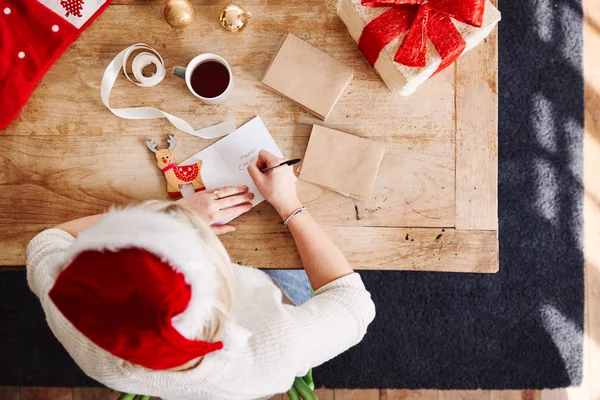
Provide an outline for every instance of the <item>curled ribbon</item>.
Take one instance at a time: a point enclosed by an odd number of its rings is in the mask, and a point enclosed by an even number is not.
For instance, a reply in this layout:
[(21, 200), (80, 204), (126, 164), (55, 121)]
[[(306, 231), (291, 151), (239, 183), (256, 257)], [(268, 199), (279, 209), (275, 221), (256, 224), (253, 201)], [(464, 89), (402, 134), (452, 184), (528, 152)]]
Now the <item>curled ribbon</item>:
[(411, 67), (426, 67), (427, 39), (429, 38), (442, 58), (442, 61), (436, 73), (444, 69), (455, 61), (465, 49), (466, 43), (451, 18), (475, 27), (482, 27), (485, 7), (485, 0), (362, 0), (362, 5), (368, 7), (391, 7), (390, 9), (368, 23), (362, 32), (359, 42), (359, 48), (372, 67), (377, 60), (381, 51), (391, 42), (403, 33), (408, 31), (394, 58), (396, 62)]
[[(145, 44), (135, 44), (123, 50), (110, 62), (103, 75), (101, 86), (101, 97), (104, 104), (113, 114), (126, 119), (144, 119), (167, 118), (173, 126), (182, 131), (206, 139), (212, 139), (224, 136), (236, 130), (235, 120), (227, 120), (222, 123), (202, 129), (196, 130), (186, 121), (178, 117), (153, 107), (112, 108), (109, 104), (110, 93), (121, 70), (129, 81), (141, 87), (151, 87), (156, 85), (164, 79), (166, 72), (163, 59), (157, 51)], [(135, 80), (130, 77), (126, 68), (130, 55), (136, 50), (145, 50), (135, 56), (132, 62), (132, 72)], [(142, 72), (145, 67), (154, 64), (157, 70), (152, 76), (146, 77)]]

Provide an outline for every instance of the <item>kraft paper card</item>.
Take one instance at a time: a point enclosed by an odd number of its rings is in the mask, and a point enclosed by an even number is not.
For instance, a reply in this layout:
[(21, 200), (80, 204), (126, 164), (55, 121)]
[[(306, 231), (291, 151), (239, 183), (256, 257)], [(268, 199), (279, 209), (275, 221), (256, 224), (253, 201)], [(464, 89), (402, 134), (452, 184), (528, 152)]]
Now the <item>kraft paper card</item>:
[(265, 86), (300, 105), (321, 119), (325, 120), (343, 93), (353, 76), (353, 70), (326, 54), (291, 34), (287, 34), (283, 39), (277, 52), (267, 70), (262, 82)]
[[(266, 150), (281, 158), (285, 158), (261, 119), (257, 116), (253, 119), (232, 133), (196, 154), (180, 165), (190, 165), (202, 161), (202, 179), (208, 190), (224, 186), (233, 186), (246, 185), (255, 196), (252, 202), (253, 207), (265, 200), (264, 199), (250, 177), (247, 168), (251, 161), (257, 157), (260, 150)], [(181, 188), (184, 197), (194, 193), (193, 189), (187, 185)]]
[(342, 132), (317, 125), (313, 125), (308, 147), (302, 165), (299, 178), (338, 192), (347, 196), (362, 200), (368, 199), (371, 194), (380, 164), (385, 151), (385, 144), (373, 141)]

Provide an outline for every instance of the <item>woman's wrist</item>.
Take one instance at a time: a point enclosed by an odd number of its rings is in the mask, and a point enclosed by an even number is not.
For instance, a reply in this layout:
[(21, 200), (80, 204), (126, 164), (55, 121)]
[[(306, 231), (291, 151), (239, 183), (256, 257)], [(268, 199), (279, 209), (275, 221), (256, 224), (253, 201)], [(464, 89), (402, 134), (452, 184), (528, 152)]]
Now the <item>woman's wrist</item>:
[(297, 199), (295, 200), (280, 206), (276, 207), (275, 208), (278, 213), (283, 220), (286, 220), (292, 213), (298, 209), (303, 207), (302, 203)]

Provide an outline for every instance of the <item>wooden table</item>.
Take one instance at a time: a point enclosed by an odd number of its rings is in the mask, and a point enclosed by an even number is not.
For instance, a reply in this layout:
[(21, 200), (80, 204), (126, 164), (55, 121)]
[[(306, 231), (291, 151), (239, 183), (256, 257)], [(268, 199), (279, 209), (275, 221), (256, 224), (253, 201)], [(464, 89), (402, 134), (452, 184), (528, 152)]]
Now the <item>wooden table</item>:
[[(139, 41), (154, 46), (164, 58), (169, 71), (173, 65), (184, 65), (194, 56), (205, 51), (220, 54), (231, 64), (235, 75), (235, 90), (225, 105), (205, 106), (187, 93), (184, 83), (171, 75), (154, 88), (138, 88), (120, 77), (111, 97), (112, 106), (152, 105), (187, 119), (196, 129), (233, 117), (241, 124), (259, 114), (283, 151), (288, 157), (302, 157), (308, 142), (311, 124), (322, 123), (298, 107), (262, 87), (259, 82), (283, 34), (290, 32), (353, 68), (356, 76), (324, 125), (388, 144), (371, 200), (361, 203), (304, 182), (297, 183), (300, 195), (314, 217), (325, 227), (357, 269), (381, 269), (476, 272), (494, 272), (498, 270), (497, 219), (497, 33), (449, 68), (428, 81), (410, 99), (392, 95), (361, 55), (342, 22), (324, 0), (247, 0), (243, 3), (254, 15), (247, 30), (238, 36), (220, 31), (215, 19), (226, 0), (195, 0), (196, 18), (192, 25), (181, 31), (170, 28), (162, 18), (161, 0), (116, 0), (45, 75), (18, 118), (0, 135), (0, 265), (24, 265), (26, 244), (38, 232), (63, 221), (100, 212), (115, 204), (126, 204), (148, 199), (166, 198), (164, 178), (143, 142), (150, 138), (164, 142), (168, 134), (177, 134), (179, 142), (174, 156), (180, 162), (211, 143), (178, 131), (164, 120), (133, 121), (116, 118), (101, 104), (99, 86), (104, 68), (120, 50)], [(291, 238), (270, 206), (265, 202), (234, 222), (239, 230), (222, 238), (234, 262), (269, 268), (296, 268), (301, 266)]]

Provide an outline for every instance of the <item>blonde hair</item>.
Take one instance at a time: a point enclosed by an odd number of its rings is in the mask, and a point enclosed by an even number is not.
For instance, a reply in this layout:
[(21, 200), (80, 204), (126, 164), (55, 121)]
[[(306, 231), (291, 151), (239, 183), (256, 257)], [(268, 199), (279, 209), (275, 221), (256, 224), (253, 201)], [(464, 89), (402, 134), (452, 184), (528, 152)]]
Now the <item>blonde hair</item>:
[(232, 272), (231, 262), (227, 252), (221, 242), (206, 223), (199, 218), (194, 212), (173, 202), (153, 200), (147, 201), (134, 207), (160, 213), (164, 213), (171, 216), (195, 230), (199, 237), (200, 241), (204, 243), (211, 256), (216, 268), (217, 274), (218, 287), (216, 291), (214, 312), (212, 317), (198, 334), (198, 339), (209, 342), (219, 341), (229, 317), (229, 313), (232, 302), (231, 281), (232, 283)]

